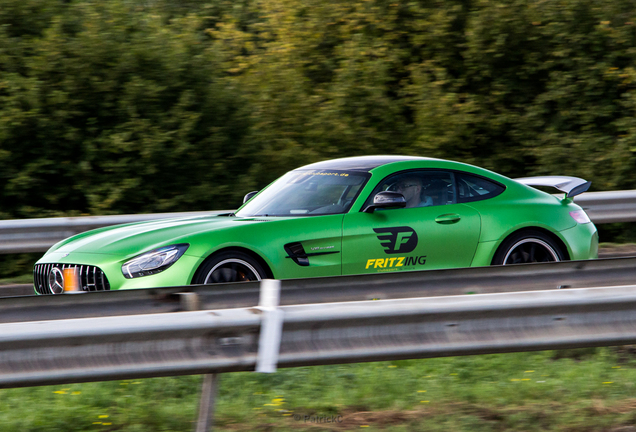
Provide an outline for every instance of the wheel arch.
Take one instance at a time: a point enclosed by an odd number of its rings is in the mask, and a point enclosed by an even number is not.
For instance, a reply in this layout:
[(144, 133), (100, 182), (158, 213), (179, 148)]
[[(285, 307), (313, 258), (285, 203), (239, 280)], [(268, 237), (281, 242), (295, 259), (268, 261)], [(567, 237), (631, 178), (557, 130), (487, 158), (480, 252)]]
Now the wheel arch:
[(208, 255), (205, 259), (201, 261), (197, 268), (193, 273), (190, 279), (191, 285), (196, 278), (200, 270), (208, 261), (212, 259), (216, 256), (221, 253), (230, 252), (234, 251), (243, 253), (248, 255), (255, 260), (262, 266), (266, 273), (266, 278), (274, 278), (273, 273), (271, 269), (266, 260), (262, 258), (259, 254), (247, 248), (236, 246), (231, 246), (216, 250)]
[(560, 250), (563, 254), (565, 260), (570, 260), (570, 253), (569, 249), (565, 243), (558, 235), (551, 231), (545, 228), (536, 226), (525, 226), (509, 233), (501, 240), (492, 254), (490, 261), (491, 266), (506, 241), (507, 240), (514, 235), (528, 231), (538, 231), (547, 236), (556, 243)]

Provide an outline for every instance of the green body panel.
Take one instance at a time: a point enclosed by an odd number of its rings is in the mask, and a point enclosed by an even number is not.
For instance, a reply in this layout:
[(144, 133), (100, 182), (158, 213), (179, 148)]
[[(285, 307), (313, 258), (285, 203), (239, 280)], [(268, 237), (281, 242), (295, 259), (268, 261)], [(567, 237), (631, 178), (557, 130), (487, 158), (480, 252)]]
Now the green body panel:
[(560, 238), (564, 241), (568, 248), (570, 259), (574, 260), (578, 260), (598, 258), (598, 232), (593, 224), (578, 224), (574, 227), (557, 233)]
[[(356, 212), (345, 215), (343, 235), (343, 273), (348, 274), (371, 273), (392, 271), (436, 269), (470, 266), (479, 240), (481, 222), (479, 214), (469, 206), (462, 204), (388, 210), (371, 213)], [(415, 233), (404, 232), (388, 250), (378, 241), (378, 234), (371, 227), (378, 229), (403, 226), (412, 228)], [(441, 224), (434, 221), (438, 216), (455, 214), (461, 217), (459, 222), (452, 224)], [(400, 252), (401, 242), (408, 242), (408, 238), (417, 235), (417, 244), (414, 249)]]
[[(59, 248), (55, 245), (38, 263), (57, 263), (95, 265), (101, 268), (107, 275), (112, 286), (123, 288), (144, 288), (156, 286), (173, 286), (190, 284), (195, 271), (206, 258), (218, 251), (231, 248), (247, 250), (261, 257), (267, 265), (275, 278), (296, 278), (341, 275), (341, 239), (343, 214), (318, 217), (276, 218), (242, 218), (213, 216), (174, 220), (169, 219), (100, 229), (78, 235), (78, 239), (67, 243)], [(136, 256), (159, 247), (179, 243), (189, 243), (190, 247), (180, 259), (168, 269), (158, 274), (134, 279), (125, 279), (120, 267), (127, 261)], [(309, 267), (300, 267), (287, 257), (284, 244), (300, 241), (307, 250), (324, 247), (336, 253), (313, 258)], [(111, 253), (121, 249), (121, 254)]]
[[(191, 238), (191, 248), (185, 253), (199, 256), (203, 260), (217, 251), (229, 248), (242, 248), (258, 255), (264, 260), (275, 278), (296, 278), (341, 275), (341, 239), (343, 215), (326, 215), (328, 216), (285, 218), (248, 218), (244, 221), (240, 218), (230, 218), (233, 227), (220, 231), (210, 232), (198, 238)], [(311, 266), (301, 267), (288, 258), (284, 245), (299, 241), (307, 251), (328, 247), (331, 254), (311, 258)]]
[[(482, 229), (481, 242), (487, 242), (500, 239), (523, 227), (540, 227), (552, 232), (557, 232), (574, 227), (578, 223), (569, 215), (569, 211), (582, 210), (579, 206), (571, 203), (567, 204), (553, 195), (521, 186), (518, 193), (511, 187), (499, 196), (487, 200), (474, 202), (469, 204), (482, 215)], [(562, 211), (554, 211), (561, 207)]]
[[(102, 228), (77, 235), (54, 245), (37, 263), (79, 264), (97, 266), (105, 272), (112, 289), (147, 288), (190, 284), (197, 269), (211, 256), (221, 251), (240, 250), (251, 255), (266, 267), (267, 276), (282, 279), (490, 265), (498, 247), (511, 234), (523, 228), (541, 229), (557, 239), (565, 246), (570, 259), (597, 258), (598, 236), (593, 223), (578, 224), (568, 213), (582, 209), (568, 199), (562, 199), (516, 182), (493, 172), (466, 164), (435, 159), (415, 158), (410, 160), (392, 161), (366, 170), (371, 175), (347, 213), (316, 216), (262, 217), (240, 217), (221, 215), (152, 221)], [(491, 198), (472, 202), (424, 207), (378, 210), (372, 213), (361, 212), (365, 203), (376, 186), (386, 177), (398, 172), (417, 169), (444, 170), (469, 173), (488, 178), (505, 186), (505, 191)], [(141, 254), (161, 247), (183, 243), (189, 244), (188, 250), (172, 266), (157, 274), (127, 279), (122, 274), (122, 264)], [(284, 245), (300, 243), (309, 256), (309, 265), (303, 266), (291, 259)]]
[[(556, 237), (566, 246), (568, 255), (570, 260), (575, 260), (594, 259), (598, 258), (598, 234), (595, 226), (590, 223), (585, 224), (577, 224), (573, 227), (560, 232), (556, 232), (539, 226), (550, 232)], [(480, 242), (478, 246), (471, 266), (475, 267), (491, 265), (495, 254), (498, 248), (507, 236), (502, 236), (501, 240)], [(537, 226), (526, 225), (518, 228), (537, 228)]]

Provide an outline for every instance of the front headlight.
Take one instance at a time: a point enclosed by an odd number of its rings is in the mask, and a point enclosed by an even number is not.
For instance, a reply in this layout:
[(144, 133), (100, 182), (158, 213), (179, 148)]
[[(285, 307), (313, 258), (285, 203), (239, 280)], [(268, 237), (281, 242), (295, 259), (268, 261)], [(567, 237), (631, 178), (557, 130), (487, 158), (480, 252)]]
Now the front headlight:
[(182, 256), (189, 246), (189, 244), (177, 244), (153, 250), (136, 257), (122, 265), (122, 274), (128, 279), (156, 274), (168, 268), (178, 260)]

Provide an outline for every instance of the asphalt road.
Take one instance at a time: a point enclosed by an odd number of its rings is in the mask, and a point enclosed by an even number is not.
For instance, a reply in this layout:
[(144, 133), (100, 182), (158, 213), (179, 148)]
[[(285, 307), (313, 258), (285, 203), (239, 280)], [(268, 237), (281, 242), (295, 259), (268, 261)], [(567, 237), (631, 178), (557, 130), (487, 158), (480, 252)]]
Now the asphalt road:
[[(636, 245), (617, 245), (619, 246), (608, 248), (603, 248), (599, 249), (599, 258), (614, 258), (636, 256)], [(34, 290), (32, 284), (17, 284), (15, 285), (0, 285), (0, 297), (21, 296), (34, 295)]]

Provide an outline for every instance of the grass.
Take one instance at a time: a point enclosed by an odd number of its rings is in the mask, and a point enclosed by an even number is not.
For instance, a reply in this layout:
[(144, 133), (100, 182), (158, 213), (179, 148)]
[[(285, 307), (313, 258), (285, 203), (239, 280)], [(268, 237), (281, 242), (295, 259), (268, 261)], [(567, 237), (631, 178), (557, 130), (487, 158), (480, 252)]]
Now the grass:
[(5, 278), (0, 279), (0, 285), (4, 285), (25, 284), (29, 284), (33, 283), (33, 275), (34, 274), (30, 273), (29, 274), (11, 277)]
[[(636, 424), (636, 399), (634, 394), (636, 379), (636, 362), (628, 348), (599, 348), (595, 349), (504, 354), (300, 368), (281, 370), (274, 374), (238, 373), (222, 375), (216, 409), (216, 430), (232, 431), (355, 430), (409, 431), (414, 430), (447, 431), (599, 431)], [(201, 376), (178, 377), (0, 390), (0, 423), (2, 431), (129, 431), (140, 432), (171, 431), (192, 431), (196, 416)], [(316, 423), (321, 419), (343, 420), (335, 423)]]
[(604, 243), (599, 243), (599, 249), (608, 250), (626, 248), (636, 248), (636, 243), (622, 243), (602, 242)]

